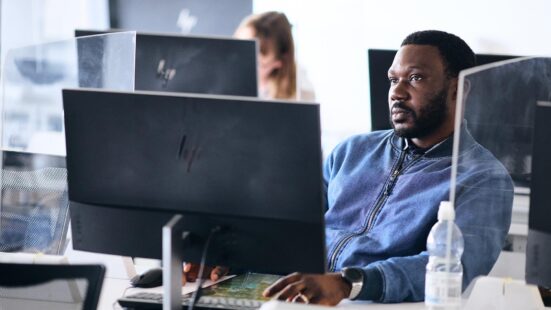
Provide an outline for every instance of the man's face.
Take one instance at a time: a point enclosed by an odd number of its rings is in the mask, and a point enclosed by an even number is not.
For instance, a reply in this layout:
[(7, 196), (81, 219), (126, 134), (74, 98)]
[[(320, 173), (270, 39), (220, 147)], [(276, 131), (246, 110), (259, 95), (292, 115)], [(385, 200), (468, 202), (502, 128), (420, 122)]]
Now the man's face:
[(423, 138), (434, 133), (442, 128), (447, 122), (453, 122), (454, 100), (455, 92), (453, 88), (456, 84), (451, 85), (451, 79), (446, 74), (443, 60), (437, 48), (429, 45), (405, 45), (398, 51), (388, 72), (388, 76), (390, 84), (389, 97), (390, 121), (397, 135), (408, 138)]

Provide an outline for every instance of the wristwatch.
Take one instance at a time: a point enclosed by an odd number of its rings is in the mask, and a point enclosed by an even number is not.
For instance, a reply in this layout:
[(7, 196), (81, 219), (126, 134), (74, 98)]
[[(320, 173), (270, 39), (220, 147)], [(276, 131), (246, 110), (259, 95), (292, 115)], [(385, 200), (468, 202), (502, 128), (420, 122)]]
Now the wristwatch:
[(363, 271), (358, 268), (352, 268), (346, 267), (341, 270), (341, 275), (344, 280), (351, 284), (351, 290), (348, 299), (353, 300), (357, 298), (360, 293), (362, 289), (364, 277)]

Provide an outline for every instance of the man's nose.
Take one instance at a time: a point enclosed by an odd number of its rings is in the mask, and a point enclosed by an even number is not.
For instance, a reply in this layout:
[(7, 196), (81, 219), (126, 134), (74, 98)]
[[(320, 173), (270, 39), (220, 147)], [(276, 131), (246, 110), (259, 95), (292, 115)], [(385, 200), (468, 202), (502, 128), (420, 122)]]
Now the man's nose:
[(407, 86), (405, 82), (401, 81), (400, 81), (393, 85), (391, 86), (389, 90), (389, 101), (391, 102), (400, 101), (404, 101), (408, 99), (409, 95), (407, 91)]

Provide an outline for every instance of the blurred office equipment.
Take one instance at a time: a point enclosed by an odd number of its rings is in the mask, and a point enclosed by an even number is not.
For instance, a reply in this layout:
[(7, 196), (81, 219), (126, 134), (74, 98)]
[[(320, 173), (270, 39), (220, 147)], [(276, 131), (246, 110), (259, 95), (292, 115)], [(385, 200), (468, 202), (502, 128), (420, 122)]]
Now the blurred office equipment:
[[(82, 38), (35, 45), (9, 50), (2, 71), (2, 124), (0, 185), (0, 252), (18, 252), (63, 255), (67, 242), (66, 236), (69, 224), (67, 186), (67, 174), (65, 160), (65, 147), (61, 88), (83, 86), (117, 89), (132, 90), (134, 85), (134, 53), (135, 33), (118, 33), (97, 36), (93, 38)], [(78, 48), (82, 48), (96, 56), (87, 60), (94, 71), (78, 70)]]
[[(548, 160), (551, 151), (548, 145), (550, 131), (548, 123), (551, 116), (549, 112), (551, 99), (551, 58), (539, 57), (525, 57), (468, 69), (460, 72), (456, 115), (465, 115), (467, 128), (477, 127), (479, 136), (485, 139), (487, 148), (508, 168), (504, 159), (496, 150), (518, 148), (522, 150), (527, 146), (528, 150), (522, 152), (522, 158), (529, 167), (529, 175), (526, 191), (530, 196), (530, 217), (528, 225), (528, 240), (526, 248), (526, 281), (511, 281), (505, 278), (495, 278), (483, 277), (477, 281), (466, 308), (472, 309), (537, 309), (542, 303), (542, 299), (535, 284), (548, 287), (551, 282), (551, 269), (548, 264), (551, 246), (549, 224), (549, 171), (550, 167)], [(499, 209), (507, 207), (499, 203), (511, 195), (511, 191), (502, 187), (499, 183), (482, 188), (480, 185), (472, 189), (486, 193), (483, 198), (489, 212), (494, 212), (499, 216)], [(465, 156), (458, 156), (453, 166), (452, 181), (451, 196), (460, 195), (462, 190), (469, 190), (461, 186), (461, 178), (468, 168)], [(460, 123), (456, 123), (454, 141), (457, 150), (470, 138), (457, 129)], [(492, 178), (492, 169), (478, 171)], [(518, 133), (526, 139), (522, 141), (515, 140), (520, 136), (511, 133)], [(513, 267), (522, 261), (512, 261)], [(509, 170), (512, 178), (519, 177)]]
[(65, 158), (58, 156), (23, 153), (21, 152), (4, 151), (2, 161), (3, 166), (1, 172), (2, 184), (0, 227), (0, 252), (38, 252), (50, 254), (62, 254), (66, 245), (66, 236), (69, 219), (68, 201), (66, 187), (66, 179)]
[[(258, 271), (283, 273), (298, 270), (320, 272), (324, 270), (323, 216), (319, 114), (319, 105), (306, 103), (301, 104), (234, 97), (206, 96), (175, 94), (106, 92), (91, 90), (63, 90), (67, 144), (67, 160), (73, 243), (75, 249), (131, 256), (161, 258), (161, 227), (175, 214), (183, 214), (184, 226), (198, 235), (185, 246), (186, 260), (195, 261), (199, 259), (201, 247), (211, 228), (217, 225), (228, 227), (213, 243), (208, 263), (226, 265)], [(294, 260), (287, 257), (290, 252), (294, 252)]]
[(0, 309), (33, 309), (56, 310), (95, 310), (97, 307), (105, 272), (105, 267), (98, 265), (66, 265), (44, 264), (0, 263), (0, 301)]
[(231, 36), (243, 18), (252, 14), (252, 0), (163, 0), (162, 5), (155, 1), (110, 0), (109, 4), (111, 28), (115, 28), (151, 32), (159, 32), (181, 34), (206, 35)]
[[(395, 55), (397, 50), (372, 49), (368, 49), (369, 84), (370, 94), (371, 120), (372, 131), (390, 129), (388, 99), (388, 93), (390, 84), (387, 75), (388, 70), (392, 64)], [(481, 65), (515, 58), (520, 56), (499, 55), (481, 54), (476, 54), (477, 65)]]
[[(107, 34), (94, 37), (72, 39), (35, 45), (9, 50), (3, 66), (2, 96), (2, 149), (9, 150), (64, 156), (62, 107), (60, 90), (64, 87), (104, 87), (115, 89), (133, 90), (134, 84), (134, 67), (135, 33), (123, 32), (114, 34)], [(87, 50), (86, 59), (88, 66), (84, 68), (79, 68), (79, 50)], [(101, 85), (96, 80), (103, 80)]]
[[(163, 275), (166, 288), (176, 276), (175, 291), (181, 284), (181, 261), (220, 265), (266, 273), (287, 273), (292, 271), (325, 272), (325, 263), (319, 106), (315, 104), (268, 101), (250, 98), (182, 94), (137, 92), (131, 93), (68, 89), (63, 92), (67, 146), (67, 160), (73, 243), (75, 249), (133, 256), (159, 258), (163, 254), (164, 265), (168, 273)], [(171, 262), (164, 261), (169, 255)]]
[[(533, 102), (525, 100), (521, 94), (513, 92), (517, 83), (531, 83), (519, 77), (509, 78), (503, 77), (503, 82), (491, 84), (489, 78), (482, 84), (474, 84), (471, 94), (477, 94), (469, 97), (470, 105), (476, 108), (466, 110), (465, 117), (469, 129), (474, 138), (482, 145), (488, 149), (499, 159), (509, 172), (515, 184), (515, 195), (511, 229), (506, 248), (513, 251), (524, 252), (526, 243), (530, 174), (531, 138), (530, 126), (525, 125), (531, 122), (534, 107)], [(388, 99), (389, 82), (387, 76), (387, 72), (393, 61), (396, 50), (369, 49), (368, 54), (371, 116), (372, 130), (381, 130), (390, 129)], [(520, 56), (477, 54), (477, 65), (483, 65), (517, 58)], [(501, 143), (497, 143), (494, 134), (496, 130), (500, 132), (502, 138)], [(493, 110), (495, 106), (507, 107), (500, 110)], [(504, 124), (511, 124), (514, 126), (501, 126)]]
[[(135, 90), (144, 90), (215, 94), (226, 95), (257, 96), (256, 43), (251, 40), (240, 40), (228, 38), (202, 37), (144, 33), (138, 33), (136, 39)], [(76, 37), (105, 33), (109, 32), (93, 30), (76, 30), (75, 33)], [(88, 68), (85, 61), (86, 57), (81, 57), (78, 62), (80, 67)], [(82, 51), (83, 56), (87, 51)]]
[(541, 101), (537, 103), (533, 139), (532, 176), (530, 199), (529, 226), (527, 250), (526, 277), (527, 282), (550, 288), (551, 286), (551, 267), (549, 263), (551, 259), (551, 178), (551, 146), (549, 142), (551, 137), (551, 101)]

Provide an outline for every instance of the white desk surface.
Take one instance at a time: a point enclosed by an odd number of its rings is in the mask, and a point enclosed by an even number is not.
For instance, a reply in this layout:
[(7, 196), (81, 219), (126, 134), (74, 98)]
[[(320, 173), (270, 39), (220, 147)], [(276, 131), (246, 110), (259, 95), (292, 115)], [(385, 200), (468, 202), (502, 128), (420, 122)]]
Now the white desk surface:
[(121, 309), (121, 308), (116, 301), (121, 297), (122, 297), (126, 288), (130, 287), (129, 280), (123, 279), (105, 278), (103, 284), (98, 305), (98, 310), (102, 310)]
[[(385, 304), (357, 301), (344, 301), (335, 308), (294, 304), (289, 304), (289, 307), (285, 307), (285, 309), (294, 310), (335, 309), (343, 308), (348, 309), (384, 310), (403, 309), (409, 310), (425, 309), (425, 306), (423, 302), (417, 303), (407, 303)], [(118, 298), (122, 297), (126, 289), (130, 286), (128, 280), (111, 278), (105, 278), (98, 306), (98, 310), (103, 310), (122, 309), (116, 302)], [(131, 293), (133, 289), (128, 289), (126, 294)]]

